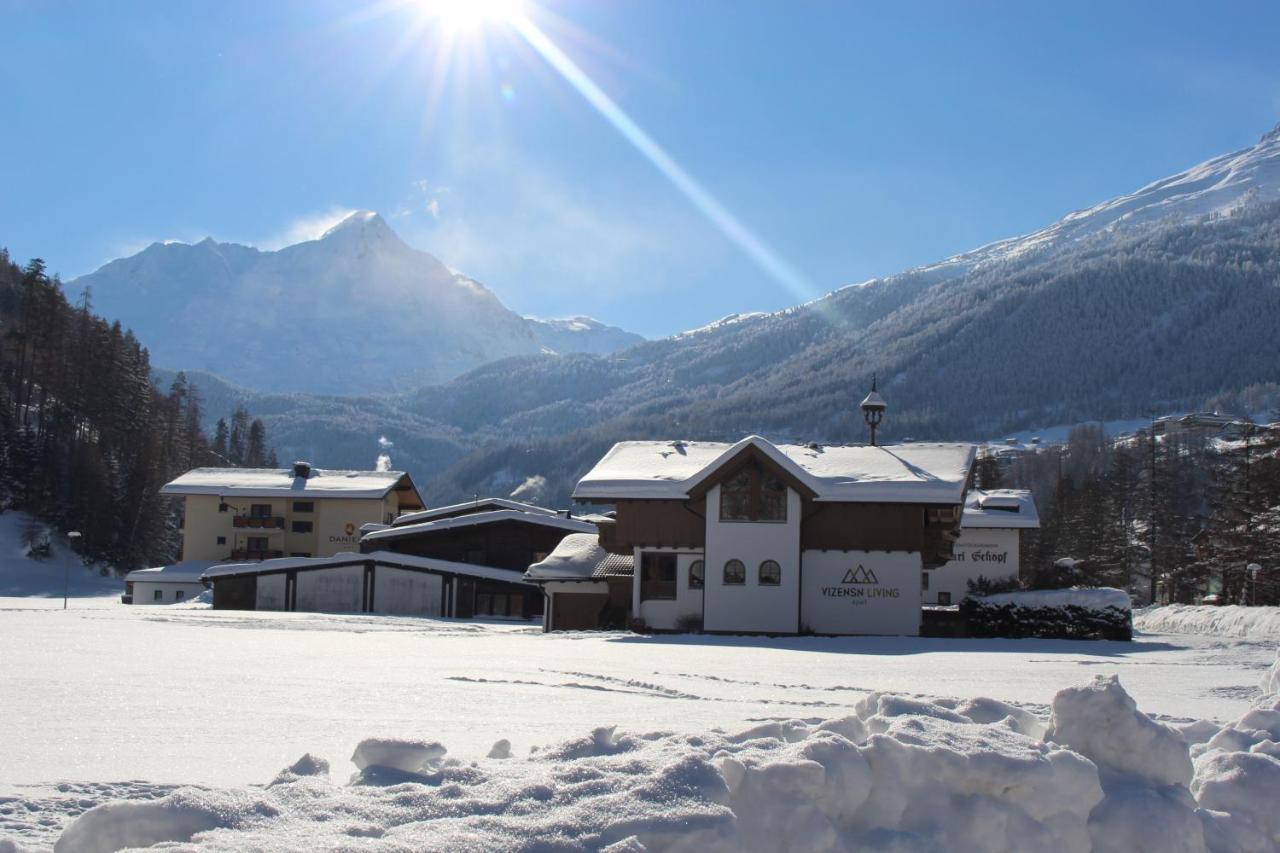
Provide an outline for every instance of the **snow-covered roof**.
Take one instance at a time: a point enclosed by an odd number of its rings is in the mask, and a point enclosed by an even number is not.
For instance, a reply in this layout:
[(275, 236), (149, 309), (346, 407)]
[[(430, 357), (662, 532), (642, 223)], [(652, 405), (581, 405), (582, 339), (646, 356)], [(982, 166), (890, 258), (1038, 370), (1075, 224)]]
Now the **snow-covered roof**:
[(427, 521), (447, 516), (453, 516), (468, 511), (476, 513), (487, 507), (512, 510), (532, 514), (554, 516), (558, 514), (556, 510), (503, 498), (484, 498), (478, 500), (402, 514), (393, 521), (394, 526), (399, 526)]
[(161, 493), (169, 495), (212, 495), (222, 497), (315, 497), (382, 498), (407, 476), (403, 471), (349, 471), (312, 468), (309, 477), (295, 476), (293, 469), (209, 468), (196, 468), (180, 476), (162, 487)]
[(212, 566), (219, 565), (214, 561), (187, 561), (165, 566), (140, 569), (129, 572), (125, 577), (126, 582), (167, 583), (199, 583), (203, 573)]
[(597, 533), (575, 533), (565, 537), (545, 559), (530, 566), (525, 574), (526, 579), (534, 581), (559, 580), (590, 580), (595, 570), (608, 556), (608, 552), (599, 545)]
[(594, 524), (582, 520), (554, 515), (545, 515), (512, 510), (499, 510), (490, 512), (475, 513), (412, 524), (399, 525), (366, 533), (361, 541), (378, 541), (416, 535), (443, 530), (468, 527), (506, 521), (513, 521), (560, 529), (575, 533), (594, 533), (597, 529)]
[(579, 482), (574, 492), (574, 499), (605, 501), (621, 499), (685, 499), (697, 485), (750, 445), (757, 448), (811, 489), (819, 501), (915, 503), (960, 503), (975, 453), (973, 444), (908, 444), (892, 446), (864, 446), (776, 445), (760, 436), (751, 436), (733, 444), (691, 441), (631, 441), (618, 443)]
[(206, 580), (235, 575), (267, 574), (293, 570), (302, 571), (370, 562), (376, 565), (398, 568), (418, 569), (520, 584), (526, 583), (518, 571), (487, 566), (455, 562), (388, 551), (377, 551), (368, 553), (341, 552), (330, 557), (312, 558), (281, 558), (249, 563), (216, 564), (207, 569), (201, 577)]
[(997, 489), (993, 490), (972, 490), (967, 494), (962, 519), (962, 528), (1038, 528), (1040, 524), (1037, 508), (1030, 490)]

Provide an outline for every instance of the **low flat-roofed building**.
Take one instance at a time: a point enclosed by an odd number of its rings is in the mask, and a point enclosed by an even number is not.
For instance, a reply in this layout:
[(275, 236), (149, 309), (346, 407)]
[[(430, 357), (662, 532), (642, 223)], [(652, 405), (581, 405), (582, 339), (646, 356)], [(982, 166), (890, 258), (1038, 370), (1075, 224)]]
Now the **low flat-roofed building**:
[(924, 573), (924, 604), (945, 606), (959, 603), (968, 593), (969, 583), (983, 577), (991, 581), (1003, 581), (1020, 578), (1024, 536), (1040, 527), (1038, 512), (1031, 493), (1025, 490), (1000, 489), (983, 491), (974, 489), (967, 494), (961, 524), (960, 536), (955, 544), (953, 558), (943, 566)]
[(246, 561), (293, 556), (318, 557), (357, 549), (361, 528), (368, 523), (391, 523), (402, 514), (423, 509), (422, 499), (408, 474), (397, 471), (343, 471), (316, 468), (302, 461), (287, 469), (195, 468), (165, 485), (160, 493), (184, 499), (182, 560)]
[[(639, 441), (617, 443), (576, 486), (575, 501), (616, 506), (615, 520), (600, 522), (598, 544), (606, 553), (631, 558), (634, 569), (630, 617), (648, 629), (771, 634), (918, 634), (920, 626), (922, 571), (950, 561), (976, 449), (968, 444), (914, 444), (894, 446), (777, 445), (755, 435), (734, 444), (687, 441)], [(542, 585), (559, 579), (541, 576), (545, 563), (525, 576)], [(570, 594), (589, 594), (579, 586)]]
[(201, 576), (213, 563), (209, 561), (189, 561), (158, 567), (140, 569), (129, 572), (125, 577), (125, 592), (121, 601), (127, 604), (145, 605), (178, 603), (191, 600), (205, 591)]

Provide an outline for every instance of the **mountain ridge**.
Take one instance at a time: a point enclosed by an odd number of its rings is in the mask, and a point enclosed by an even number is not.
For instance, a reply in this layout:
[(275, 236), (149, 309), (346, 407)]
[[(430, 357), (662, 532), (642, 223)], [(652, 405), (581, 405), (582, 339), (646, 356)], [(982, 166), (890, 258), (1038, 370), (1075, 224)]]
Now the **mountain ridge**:
[(493, 291), (475, 279), (452, 270), (432, 254), (411, 247), (374, 211), (355, 211), (316, 238), (271, 251), (206, 238), (196, 243), (155, 243), (133, 256), (114, 260), (68, 284), (74, 288), (90, 288), (96, 310), (131, 327), (147, 342), (155, 363), (165, 367), (208, 371), (260, 392), (397, 393), (425, 384), (446, 381), (482, 364), (507, 357), (582, 351), (609, 352), (643, 341), (641, 336), (601, 323), (557, 325), (525, 318), (507, 308)]

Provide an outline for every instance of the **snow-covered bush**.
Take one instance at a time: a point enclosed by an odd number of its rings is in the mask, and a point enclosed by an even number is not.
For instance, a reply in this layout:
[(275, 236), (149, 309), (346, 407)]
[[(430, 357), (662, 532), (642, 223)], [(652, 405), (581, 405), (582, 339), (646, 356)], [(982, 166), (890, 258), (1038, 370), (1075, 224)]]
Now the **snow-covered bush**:
[(960, 609), (969, 637), (1036, 637), (1045, 638), (1130, 640), (1132, 636), (1132, 614), (1128, 595), (1116, 588), (1025, 591), (983, 596), (969, 596), (961, 602)]

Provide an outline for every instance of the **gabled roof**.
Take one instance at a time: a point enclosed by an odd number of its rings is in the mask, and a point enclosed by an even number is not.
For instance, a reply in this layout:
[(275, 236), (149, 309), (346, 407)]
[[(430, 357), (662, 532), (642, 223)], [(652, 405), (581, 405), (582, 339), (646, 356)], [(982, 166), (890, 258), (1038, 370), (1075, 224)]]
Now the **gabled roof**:
[(553, 516), (558, 515), (556, 510), (502, 498), (484, 498), (473, 501), (402, 514), (394, 520), (393, 526), (398, 526), (428, 521), (439, 518), (493, 510), (506, 509), (535, 514)]
[(561, 529), (573, 533), (596, 533), (597, 527), (589, 522), (557, 515), (547, 515), (510, 510), (499, 510), (450, 517), (413, 524), (400, 525), (366, 533), (361, 541), (380, 541), (444, 530), (511, 521)]
[(1040, 528), (1040, 521), (1036, 505), (1030, 491), (1024, 490), (999, 489), (986, 491), (972, 490), (967, 494), (961, 522), (962, 529), (977, 528)]
[(396, 471), (350, 471), (313, 468), (309, 477), (297, 477), (291, 469), (212, 468), (195, 468), (161, 487), (161, 493), (168, 495), (209, 495), (221, 497), (305, 497), (382, 498), (403, 482), (417, 494), (407, 473)]
[(391, 568), (404, 568), (473, 577), (522, 585), (527, 583), (518, 571), (487, 566), (455, 562), (388, 551), (378, 551), (360, 554), (345, 552), (322, 558), (282, 558), (249, 563), (227, 564), (216, 564), (202, 573), (201, 580), (210, 580), (225, 576), (273, 574), (290, 571), (304, 571), (370, 563)]
[(975, 453), (973, 444), (908, 444), (893, 446), (865, 446), (776, 445), (760, 436), (751, 436), (736, 443), (636, 441), (618, 443), (579, 482), (572, 497), (582, 501), (609, 502), (620, 499), (686, 499), (702, 483), (749, 448), (754, 448), (803, 483), (818, 501), (960, 504)]

